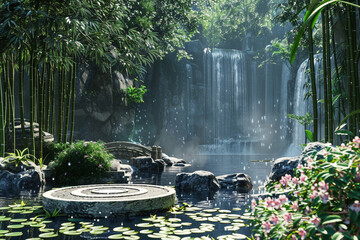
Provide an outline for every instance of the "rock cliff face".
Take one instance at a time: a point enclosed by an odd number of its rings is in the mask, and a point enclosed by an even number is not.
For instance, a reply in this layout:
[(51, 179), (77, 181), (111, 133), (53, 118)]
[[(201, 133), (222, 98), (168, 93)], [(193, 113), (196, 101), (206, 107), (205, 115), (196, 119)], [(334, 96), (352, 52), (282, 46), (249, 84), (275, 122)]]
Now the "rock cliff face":
[(134, 126), (134, 118), (135, 116), (134, 107), (127, 104), (125, 94), (125, 89), (130, 86), (133, 86), (133, 81), (125, 76), (115, 69), (105, 73), (94, 64), (89, 64), (81, 66), (78, 77), (79, 79), (77, 87), (76, 124), (75, 126), (76, 132), (76, 137), (81, 139), (110, 141), (119, 140), (127, 140)]
[(181, 156), (182, 152), (172, 152), (176, 149), (183, 149), (187, 146), (195, 146), (202, 133), (203, 128), (200, 121), (195, 121), (195, 119), (203, 119), (205, 101), (202, 96), (204, 92), (203, 71), (203, 47), (200, 41), (192, 41), (186, 45), (187, 52), (191, 54), (193, 58), (192, 60), (183, 59), (178, 61), (175, 54), (168, 55), (161, 61), (156, 62), (146, 75), (145, 83), (149, 91), (145, 96), (144, 103), (137, 106), (135, 125), (134, 140), (140, 142), (145, 145), (150, 145), (154, 144), (162, 146), (165, 152), (170, 152), (173, 154)]

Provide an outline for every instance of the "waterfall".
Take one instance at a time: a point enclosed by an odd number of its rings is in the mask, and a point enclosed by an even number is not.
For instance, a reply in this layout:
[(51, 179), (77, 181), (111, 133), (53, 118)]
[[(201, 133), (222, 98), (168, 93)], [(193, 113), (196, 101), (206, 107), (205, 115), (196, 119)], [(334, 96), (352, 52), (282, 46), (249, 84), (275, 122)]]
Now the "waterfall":
[[(307, 113), (311, 113), (309, 114), (312, 115), (312, 99), (305, 100), (304, 98), (307, 91), (312, 91), (308, 90), (304, 87), (305, 82), (310, 82), (309, 69), (309, 61), (307, 58), (300, 66), (298, 69), (296, 79), (294, 93), (293, 107), (294, 111), (293, 110), (294, 115), (299, 116), (303, 116)], [(293, 120), (293, 125), (291, 139), (291, 144), (289, 148), (288, 155), (299, 155), (301, 152), (301, 144), (304, 144), (306, 138), (304, 126)], [(322, 55), (317, 53), (314, 57), (315, 74), (316, 80), (317, 89), (322, 89), (321, 74)], [(318, 90), (317, 94), (317, 98), (322, 100), (323, 96), (323, 92)], [(319, 139), (321, 139), (321, 134), (323, 130), (321, 126), (318, 133)], [(318, 113), (322, 112), (322, 107), (324, 106), (318, 104)], [(322, 116), (319, 114), (319, 120), (321, 123)], [(312, 125), (311, 127), (306, 128), (312, 130)]]
[(239, 50), (221, 49), (205, 49), (204, 56), (204, 65), (205, 71), (204, 75), (205, 93), (204, 131), (205, 147), (207, 151), (226, 152), (240, 151), (245, 147), (249, 118), (249, 110), (248, 93), (246, 73), (246, 61), (245, 54)]
[(287, 134), (287, 123), (288, 121), (287, 116), (288, 110), (287, 106), (288, 98), (288, 93), (287, 86), (288, 88), (288, 83), (291, 77), (291, 73), (290, 68), (285, 62), (282, 65), (281, 74), (280, 97), (279, 116), (280, 126), (279, 128), (280, 140), (285, 140), (285, 138)]

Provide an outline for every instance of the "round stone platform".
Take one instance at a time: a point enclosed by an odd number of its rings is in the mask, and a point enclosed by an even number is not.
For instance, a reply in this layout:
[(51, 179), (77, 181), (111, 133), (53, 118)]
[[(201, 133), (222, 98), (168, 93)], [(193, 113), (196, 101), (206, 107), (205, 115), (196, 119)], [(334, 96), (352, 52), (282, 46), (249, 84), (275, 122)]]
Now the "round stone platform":
[(76, 217), (89, 217), (93, 218), (111, 216), (121, 216), (138, 215), (166, 210), (170, 209), (175, 204), (176, 198), (176, 194), (174, 189), (167, 187), (154, 185), (134, 184), (97, 184), (95, 185), (83, 185), (56, 189), (48, 191), (43, 194), (43, 203), (44, 207), (47, 211), (52, 212), (56, 209), (60, 209), (60, 213)]

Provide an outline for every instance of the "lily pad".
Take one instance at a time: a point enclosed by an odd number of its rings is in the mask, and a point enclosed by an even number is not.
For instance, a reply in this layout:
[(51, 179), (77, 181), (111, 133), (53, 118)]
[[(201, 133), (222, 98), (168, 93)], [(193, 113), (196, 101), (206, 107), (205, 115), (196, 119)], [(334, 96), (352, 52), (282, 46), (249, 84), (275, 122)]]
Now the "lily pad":
[(28, 220), (26, 218), (23, 218), (19, 219), (11, 219), (10, 222), (18, 223), (22, 222), (26, 222)]
[(142, 234), (149, 234), (153, 233), (153, 230), (148, 229), (144, 229), (139, 232)]
[(124, 232), (130, 230), (130, 228), (128, 227), (117, 227), (113, 228), (113, 231), (118, 232)]
[(43, 233), (38, 236), (41, 238), (53, 238), (58, 236), (58, 234), (53, 232), (46, 232), (48, 233)]
[(19, 229), (24, 227), (26, 225), (20, 224), (16, 224), (12, 225), (8, 225), (7, 228), (12, 229)]
[(108, 236), (108, 239), (123, 239), (124, 236), (121, 234), (116, 234)]
[(103, 231), (97, 230), (94, 230), (90, 231), (90, 234), (97, 235), (103, 234), (105, 232)]
[(21, 232), (11, 232), (7, 233), (3, 236), (8, 237), (16, 237), (21, 236), (24, 234)]
[(72, 230), (63, 232), (64, 235), (74, 236), (79, 235), (83, 234), (81, 233), (83, 232), (75, 231), (70, 231)]

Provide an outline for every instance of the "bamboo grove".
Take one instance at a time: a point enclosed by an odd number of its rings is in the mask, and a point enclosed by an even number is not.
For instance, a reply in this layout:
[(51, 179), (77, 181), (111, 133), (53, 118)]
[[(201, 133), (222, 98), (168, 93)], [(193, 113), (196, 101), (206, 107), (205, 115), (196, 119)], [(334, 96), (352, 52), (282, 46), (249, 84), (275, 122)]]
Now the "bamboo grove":
[[(21, 124), (23, 140), (33, 155), (42, 158), (42, 133), (37, 144), (34, 139), (34, 127), (38, 124), (39, 132), (47, 131), (53, 134), (58, 142), (72, 141), (74, 137), (74, 125), (75, 93), (77, 70), (80, 64), (89, 63), (94, 63), (103, 71), (111, 71), (112, 67), (133, 78), (137, 78), (145, 72), (145, 68), (170, 51), (184, 48), (184, 42), (196, 33), (198, 23), (197, 12), (192, 9), (195, 0), (179, 0), (175, 2), (171, 0), (69, 0), (59, 1), (37, 0), (2, 0), (0, 11), (0, 145), (0, 157), (4, 155), (4, 151), (14, 151), (16, 147), (15, 125)], [(28, 139), (24, 133), (25, 119), (30, 123), (30, 136)]]
[[(299, 30), (294, 42), (291, 54), (291, 61), (294, 61), (296, 51), (300, 43), (301, 38), (307, 39), (309, 55), (311, 95), (312, 99), (313, 125), (313, 130), (312, 137), (314, 141), (320, 140), (321, 125), (323, 124), (324, 128), (324, 142), (336, 143), (334, 138), (335, 134), (342, 135), (353, 135), (359, 133), (360, 121), (360, 92), (359, 71), (360, 49), (358, 34), (359, 21), (358, 16), (360, 6), (354, 1), (325, 0), (325, 1), (314, 0), (306, 2), (306, 12), (304, 21)], [(315, 80), (314, 54), (313, 31), (321, 31), (321, 42), (318, 48), (322, 55), (322, 87), (316, 86), (320, 84)], [(322, 115), (323, 122), (320, 121), (319, 115)], [(323, 95), (323, 99), (319, 100), (319, 95)], [(319, 108), (319, 104), (323, 104), (323, 108)]]

